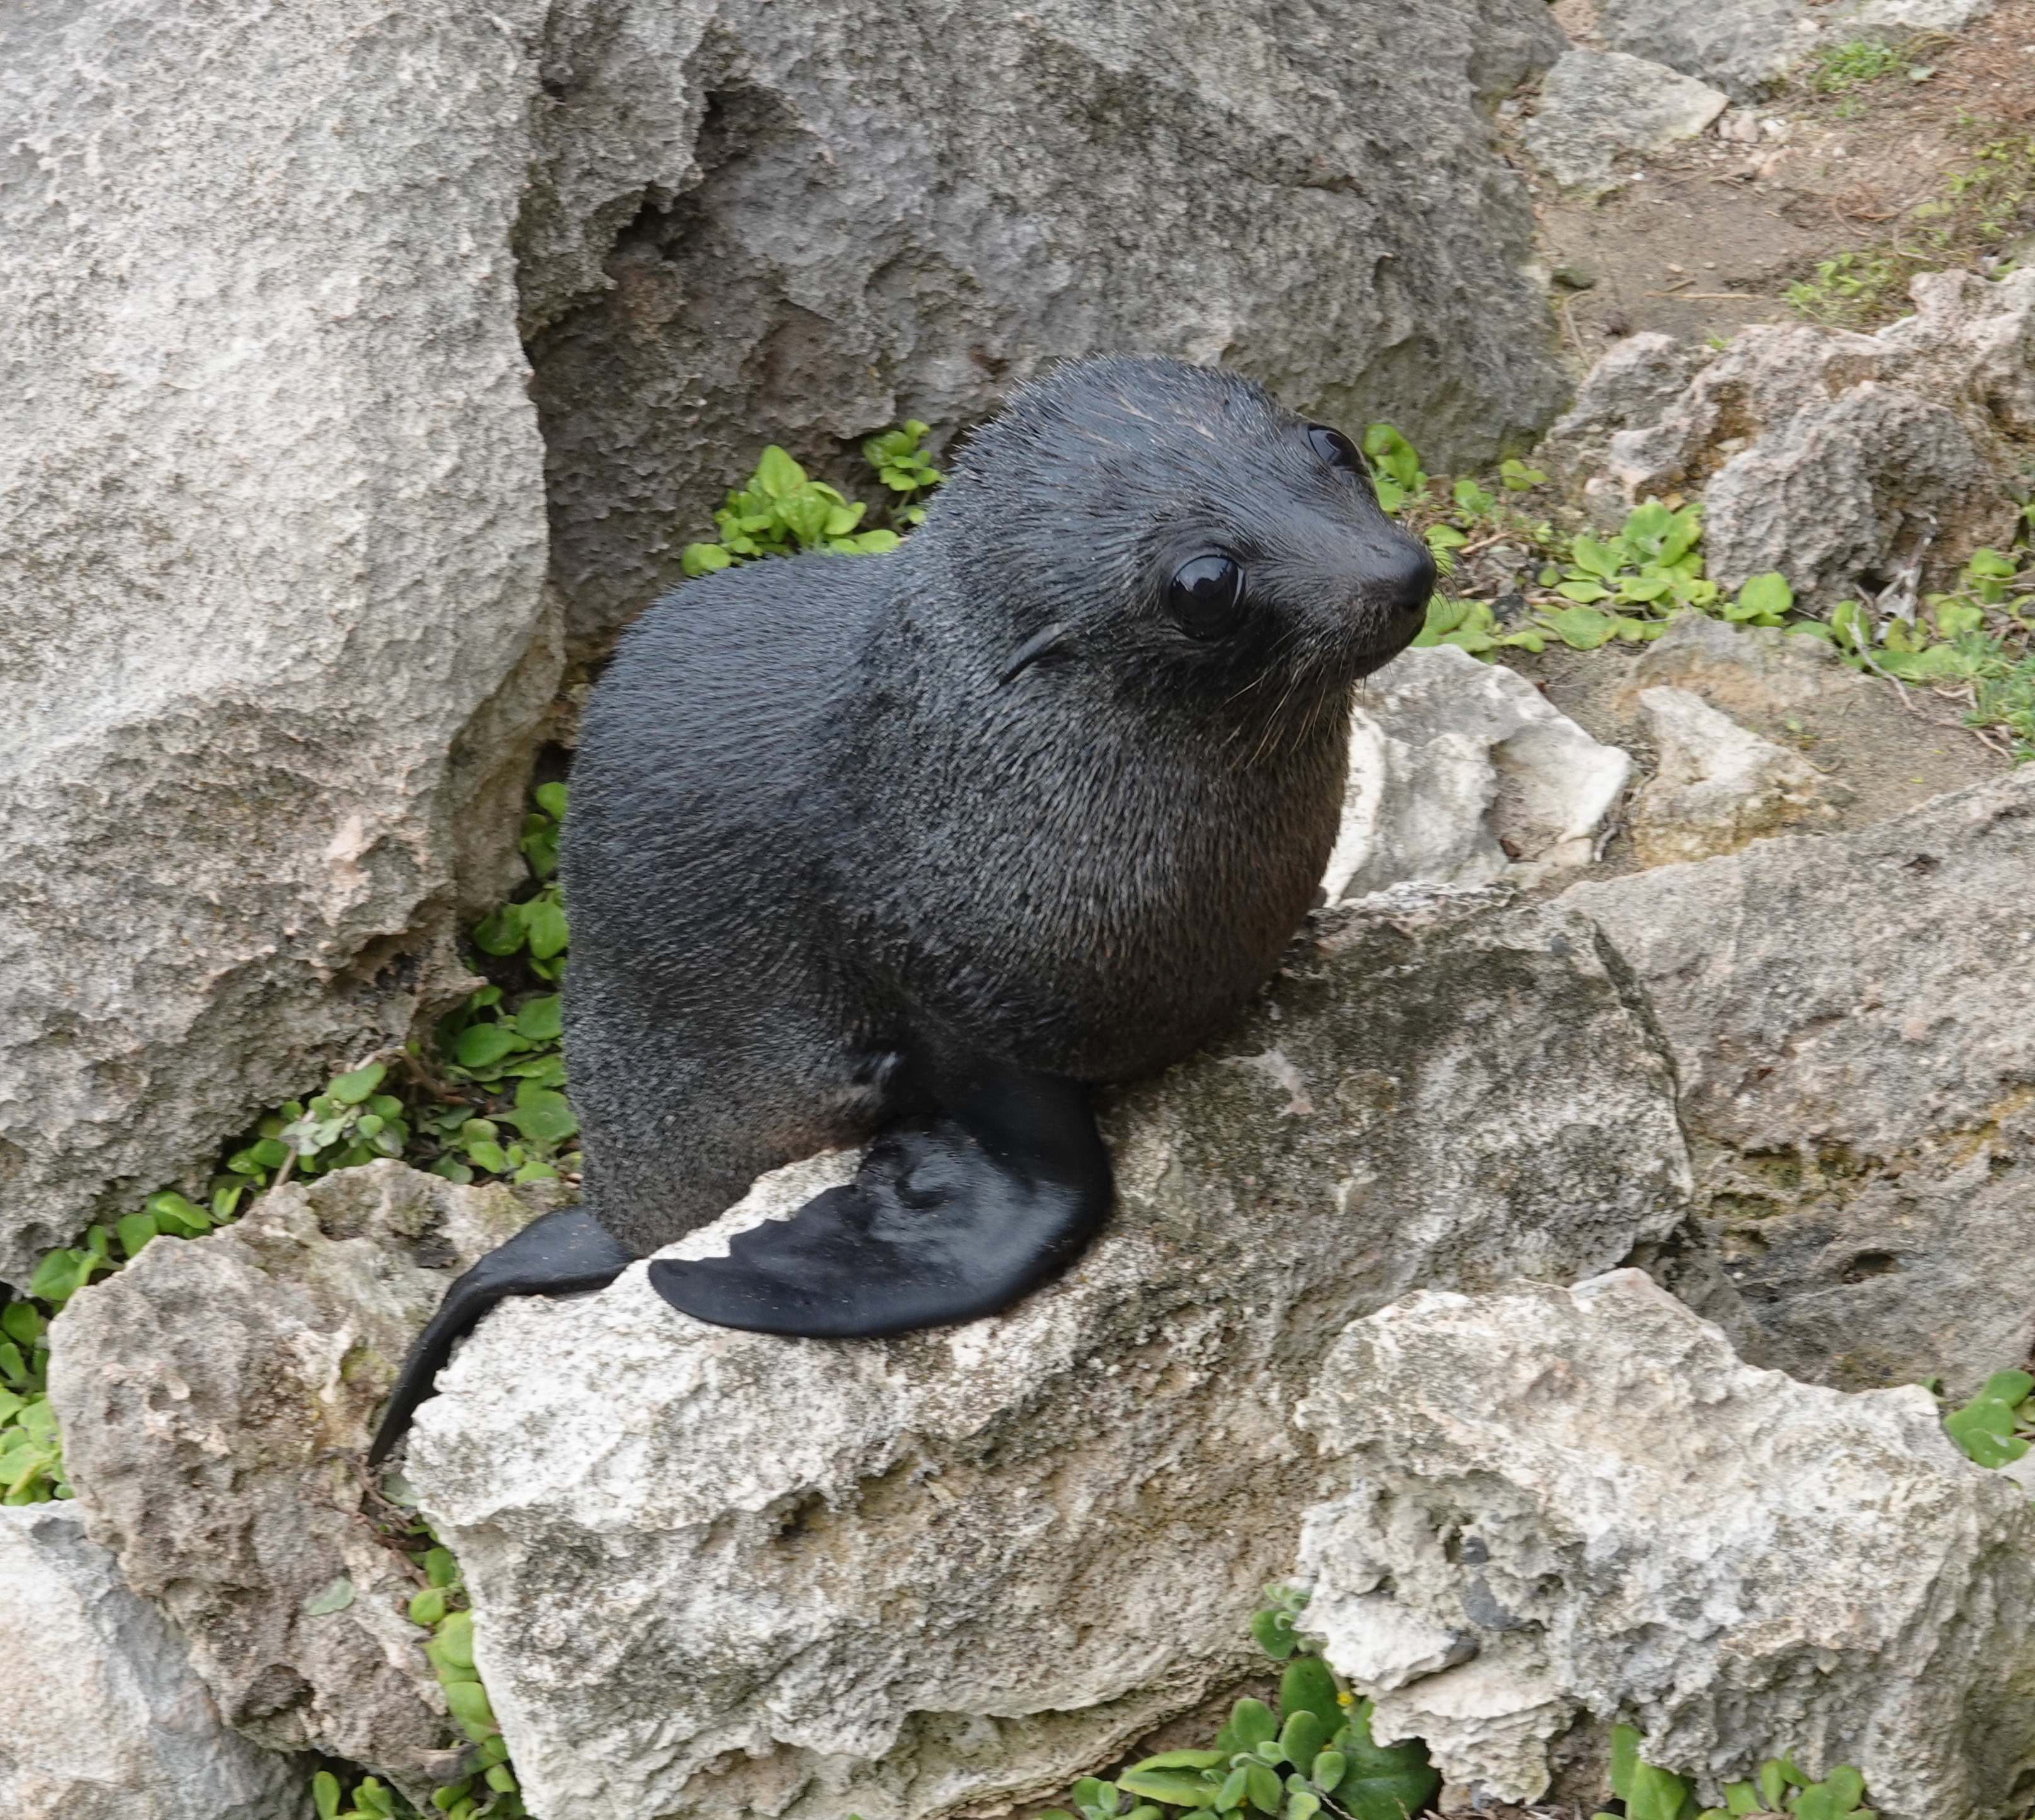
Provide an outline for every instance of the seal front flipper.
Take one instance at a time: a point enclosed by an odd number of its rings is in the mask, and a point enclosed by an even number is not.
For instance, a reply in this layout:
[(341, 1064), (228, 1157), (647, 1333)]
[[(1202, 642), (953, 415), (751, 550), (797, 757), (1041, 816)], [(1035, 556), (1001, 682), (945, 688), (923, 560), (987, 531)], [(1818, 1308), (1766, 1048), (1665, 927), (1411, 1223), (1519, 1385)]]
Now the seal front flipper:
[(901, 1121), (875, 1141), (852, 1183), (819, 1194), (788, 1220), (765, 1221), (735, 1236), (726, 1258), (655, 1261), (648, 1273), (653, 1288), (676, 1308), (715, 1325), (783, 1335), (818, 1337), (878, 1337), (968, 1321), (999, 1311), (1070, 1267), (1101, 1226), (1114, 1199), (1109, 1159), (1096, 1128), (1086, 1087), (1071, 1081), (993, 1066), (969, 1070), (931, 1115)]
[(520, 1233), (487, 1254), (453, 1283), (435, 1313), (409, 1349), (368, 1453), (369, 1465), (378, 1465), (407, 1428), (417, 1406), (434, 1392), (435, 1378), (454, 1346), (495, 1303), (510, 1295), (535, 1294), (554, 1295), (600, 1289), (615, 1279), (634, 1258), (581, 1207), (574, 1206), (542, 1215)]

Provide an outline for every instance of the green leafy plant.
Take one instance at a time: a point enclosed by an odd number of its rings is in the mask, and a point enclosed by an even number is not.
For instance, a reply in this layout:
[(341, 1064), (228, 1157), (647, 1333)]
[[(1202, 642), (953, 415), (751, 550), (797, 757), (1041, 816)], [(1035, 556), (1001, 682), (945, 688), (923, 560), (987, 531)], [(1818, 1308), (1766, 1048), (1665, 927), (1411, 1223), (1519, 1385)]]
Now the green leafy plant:
[(1393, 424), (1380, 422), (1368, 426), (1361, 439), (1362, 451), (1370, 464), (1373, 483), (1379, 506), (1386, 513), (1396, 514), (1425, 502), (1430, 477), (1421, 469), (1418, 456), (1406, 438)]
[(925, 515), (921, 500), (944, 479), (940, 471), (933, 466), (922, 445), (930, 426), (912, 419), (899, 428), (865, 440), (861, 447), (863, 457), (875, 471), (879, 482), (893, 494), (888, 510), (893, 523), (911, 528), (922, 522)]
[[(681, 552), (681, 567), (687, 577), (698, 577), (741, 562), (822, 549), (842, 554), (879, 553), (896, 548), (900, 540), (897, 532), (883, 528), (858, 530), (868, 508), (822, 482), (814, 480), (784, 449), (773, 444), (765, 448), (747, 487), (730, 491), (724, 507), (714, 514), (719, 541), (689, 543)], [(866, 441), (863, 451), (886, 487), (897, 495), (892, 514), (908, 526), (923, 517), (915, 501), (942, 478), (919, 446), (928, 427), (913, 419), (902, 428)]]
[(1913, 63), (1906, 49), (1882, 40), (1860, 38), (1829, 46), (1815, 60), (1805, 77), (1806, 86), (1818, 94), (1841, 94), (1898, 73), (1913, 75), (1924, 66)]
[(1944, 1427), (1954, 1442), (1976, 1464), (1992, 1469), (2003, 1466), (2027, 1454), (2031, 1434), (2035, 1434), (2035, 1378), (2022, 1371), (2009, 1371), (1992, 1374), (1971, 1401), (1944, 1417)]
[[(1677, 1774), (1645, 1763), (1640, 1756), (1641, 1733), (1631, 1725), (1616, 1725), (1612, 1734), (1612, 1792), (1624, 1806), (1625, 1820), (1747, 1820), (1759, 1815), (1793, 1816), (1795, 1820), (1875, 1820), (1872, 1811), (1860, 1806), (1864, 1793), (1863, 1779), (1856, 1769), (1840, 1765), (1821, 1782), (1812, 1782), (1787, 1758), (1770, 1759), (1761, 1765), (1754, 1781), (1725, 1784), (1725, 1807), (1700, 1810), (1688, 1783)], [(1592, 1820), (1616, 1820), (1616, 1817), (1601, 1813)]]
[(1275, 1815), (1281, 1820), (1311, 1820), (1322, 1814), (1363, 1820), (1409, 1820), (1426, 1809), (1440, 1782), (1419, 1742), (1380, 1747), (1370, 1732), (1371, 1702), (1356, 1700), (1299, 1627), (1305, 1596), (1269, 1586), (1270, 1606), (1254, 1615), (1251, 1628), (1254, 1639), (1271, 1658), (1288, 1664), (1281, 1679), (1276, 1709), (1252, 1698), (1237, 1701), (1228, 1720), (1208, 1748), (1164, 1752), (1134, 1764), (1111, 1781), (1084, 1777), (1071, 1790), (1073, 1808), (1049, 1810), (1044, 1820), (1166, 1820), (1170, 1812), (1205, 1811), (1215, 1816)]

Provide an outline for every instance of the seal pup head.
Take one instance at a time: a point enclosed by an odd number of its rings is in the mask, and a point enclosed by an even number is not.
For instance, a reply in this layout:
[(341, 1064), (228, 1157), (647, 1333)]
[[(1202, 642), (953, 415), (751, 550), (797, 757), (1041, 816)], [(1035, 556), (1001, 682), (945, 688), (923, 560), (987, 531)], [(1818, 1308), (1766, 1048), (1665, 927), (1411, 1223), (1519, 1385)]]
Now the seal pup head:
[(1082, 665), (1106, 672), (1117, 694), (1172, 716), (1192, 703), (1197, 720), (1262, 750), (1285, 746), (1341, 720), (1354, 682), (1398, 653), (1420, 630), (1436, 573), (1428, 548), (1381, 511), (1360, 455), (1341, 433), (1288, 413), (1261, 386), (1230, 372), (1163, 359), (1114, 356), (1070, 364), (1020, 391), (965, 450), (920, 535), (942, 545), (972, 605), (1003, 642), (983, 654), (1004, 686), (1038, 664)]

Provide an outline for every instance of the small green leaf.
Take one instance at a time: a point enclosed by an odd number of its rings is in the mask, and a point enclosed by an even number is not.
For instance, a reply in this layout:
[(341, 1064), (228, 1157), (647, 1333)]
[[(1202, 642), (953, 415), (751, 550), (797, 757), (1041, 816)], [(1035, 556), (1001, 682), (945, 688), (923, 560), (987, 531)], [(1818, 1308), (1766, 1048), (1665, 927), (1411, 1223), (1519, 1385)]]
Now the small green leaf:
[(1594, 649), (1606, 642), (1617, 631), (1617, 618), (1583, 604), (1563, 609), (1544, 609), (1539, 615), (1540, 620), (1570, 648), (1582, 650)]
[(472, 1614), (464, 1610), (449, 1613), (437, 1628), (437, 1640), (445, 1659), (456, 1666), (471, 1669), (474, 1665), (472, 1646)]
[(1185, 1768), (1202, 1769), (1213, 1767), (1224, 1761), (1224, 1753), (1216, 1750), (1183, 1750), (1164, 1753), (1141, 1761), (1130, 1768), (1139, 1773), (1159, 1769)]
[(123, 1254), (130, 1260), (137, 1255), (145, 1244), (158, 1234), (159, 1228), (156, 1216), (151, 1213), (141, 1213), (123, 1216), (116, 1221), (116, 1229)]
[(342, 1611), (353, 1604), (356, 1589), (350, 1577), (341, 1574), (322, 1592), (307, 1599), (303, 1604), (303, 1611), (308, 1615), (325, 1615)]
[(562, 1037), (562, 995), (553, 994), (526, 1001), (517, 1011), (514, 1022), (519, 1033), (532, 1042), (544, 1043), (556, 1042)]
[(427, 1587), (412, 1596), (406, 1609), (410, 1622), (427, 1628), (436, 1625), (446, 1615), (447, 1594), (443, 1588)]
[(1725, 1784), (1724, 1790), (1728, 1812), (1735, 1818), (1762, 1811), (1761, 1797), (1759, 1791), (1751, 1781)]
[(478, 1681), (456, 1681), (440, 1684), (453, 1718), (470, 1738), (478, 1740), (498, 1728), (491, 1706), (483, 1687)]
[(1246, 1792), (1252, 1805), (1267, 1814), (1277, 1813), (1281, 1804), (1282, 1785), (1277, 1776), (1271, 1768), (1262, 1763), (1253, 1762), (1243, 1765), (1246, 1779)]
[(502, 1115), (504, 1122), (514, 1125), (525, 1138), (537, 1143), (556, 1144), (576, 1134), (579, 1126), (568, 1101), (561, 1093), (525, 1082), (518, 1089), (515, 1109)]
[(434, 1587), (449, 1587), (458, 1583), (459, 1572), (456, 1560), (450, 1551), (441, 1546), (429, 1550), (423, 1558), (422, 1565), (428, 1584)]
[(1277, 1726), (1270, 1708), (1255, 1698), (1245, 1698), (1235, 1703), (1227, 1730), (1234, 1736), (1239, 1749), (1251, 1750), (1277, 1737)]
[(453, 1058), (459, 1066), (469, 1070), (487, 1068), (525, 1046), (524, 1040), (513, 1025), (506, 1022), (491, 1022), (471, 1025), (460, 1034), (454, 1044)]
[(1627, 1724), (1616, 1724), (1612, 1728), (1610, 1779), (1613, 1796), (1622, 1802), (1631, 1800), (1634, 1775), (1639, 1764), (1638, 1750), (1642, 1735), (1638, 1728)]
[(532, 901), (525, 907), (528, 946), (533, 956), (542, 961), (563, 953), (569, 943), (569, 930), (565, 912), (555, 894), (548, 892)]
[(1198, 1808), (1216, 1806), (1216, 1788), (1199, 1778), (1172, 1773), (1128, 1771), (1117, 1778), (1116, 1786), (1132, 1796), (1147, 1796), (1172, 1806)]
[(312, 1778), (312, 1790), (315, 1811), (318, 1820), (337, 1820), (340, 1796), (340, 1784), (329, 1771), (320, 1770)]
[(728, 550), (716, 543), (697, 542), (686, 545), (682, 551), (680, 560), (682, 572), (687, 578), (697, 578), (731, 566), (734, 558)]
[(1558, 592), (1570, 600), (1585, 604), (1611, 597), (1611, 591), (1596, 581), (1584, 581), (1563, 583), (1557, 588)]
[(754, 486), (769, 498), (782, 501), (796, 494), (807, 484), (807, 474), (781, 446), (772, 444), (765, 447), (754, 472)]
[(513, 954), (523, 946), (528, 935), (526, 919), (527, 905), (518, 904), (502, 904), (477, 925), (472, 933), (473, 942), (484, 953), (500, 957)]
[(32, 1346), (44, 1332), (47, 1323), (40, 1313), (26, 1301), (14, 1301), (0, 1309), (0, 1333), (23, 1346)]
[(565, 818), (569, 797), (568, 786), (565, 783), (555, 781), (537, 785), (532, 792), (533, 799), (543, 811), (561, 822)]
[(1268, 1655), (1281, 1661), (1291, 1656), (1298, 1645), (1290, 1615), (1281, 1610), (1262, 1610), (1254, 1614), (1251, 1622), (1251, 1631), (1254, 1641)]
[(327, 1092), (343, 1106), (358, 1106), (374, 1093), (387, 1075), (386, 1067), (379, 1062), (371, 1062), (359, 1070), (339, 1076), (331, 1082)]
[(1789, 1780), (1786, 1767), (1781, 1760), (1770, 1759), (1761, 1764), (1756, 1778), (1765, 1811), (1781, 1812)]

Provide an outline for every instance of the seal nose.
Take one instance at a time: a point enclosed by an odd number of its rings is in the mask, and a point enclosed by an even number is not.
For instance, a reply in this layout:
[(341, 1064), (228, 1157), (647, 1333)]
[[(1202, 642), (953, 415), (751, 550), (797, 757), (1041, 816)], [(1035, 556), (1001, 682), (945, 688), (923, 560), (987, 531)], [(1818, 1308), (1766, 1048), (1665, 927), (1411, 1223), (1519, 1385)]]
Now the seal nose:
[(1364, 594), (1397, 619), (1424, 615), (1438, 578), (1437, 565), (1425, 543), (1403, 533), (1392, 538), (1377, 553), (1375, 567), (1367, 579)]

